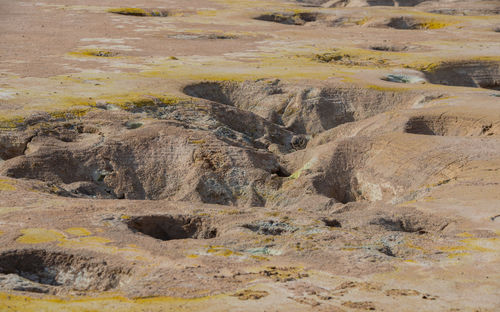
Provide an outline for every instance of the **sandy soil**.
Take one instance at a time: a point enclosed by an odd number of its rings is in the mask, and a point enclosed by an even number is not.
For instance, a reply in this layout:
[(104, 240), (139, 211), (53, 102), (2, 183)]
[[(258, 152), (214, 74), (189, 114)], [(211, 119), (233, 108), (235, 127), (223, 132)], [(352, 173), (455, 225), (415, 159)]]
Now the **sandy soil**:
[(347, 0), (261, 1), (200, 0), (186, 1), (0, 1), (0, 311), (498, 311), (500, 307), (500, 105), (500, 6), (498, 1)]

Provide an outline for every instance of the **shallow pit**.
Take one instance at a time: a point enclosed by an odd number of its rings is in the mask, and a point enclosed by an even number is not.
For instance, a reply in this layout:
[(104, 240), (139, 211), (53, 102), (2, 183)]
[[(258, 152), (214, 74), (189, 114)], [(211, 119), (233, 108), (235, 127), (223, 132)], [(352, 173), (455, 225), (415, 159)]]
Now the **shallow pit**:
[(396, 257), (396, 256), (393, 251), (391, 247), (387, 245), (383, 245), (383, 246), (377, 248), (376, 250), (381, 253), (387, 256), (392, 257)]
[(280, 235), (286, 233), (294, 232), (299, 229), (286, 223), (272, 220), (266, 221), (259, 221), (249, 224), (245, 224), (241, 226), (259, 234), (266, 235)]
[(257, 20), (272, 22), (283, 24), (292, 25), (299, 25), (301, 26), (307, 24), (307, 23), (316, 21), (321, 14), (313, 12), (307, 12), (291, 13), (285, 12), (287, 13), (271, 13), (263, 14), (254, 18)]
[(424, 135), (451, 136), (491, 136), (495, 135), (498, 129), (498, 125), (488, 121), (483, 118), (468, 118), (464, 116), (431, 115), (424, 115), (422, 116), (414, 116), (408, 120), (405, 126), (405, 132), (408, 133)]
[[(421, 234), (441, 232), (444, 228), (450, 224), (451, 220), (434, 215), (425, 213), (408, 207), (401, 207), (399, 212), (389, 214), (385, 212), (378, 213), (377, 215), (369, 218), (369, 220), (365, 226), (369, 225), (379, 227), (386, 231), (407, 233), (414, 234)], [(441, 183), (445, 184), (450, 181), (444, 181)]]
[(468, 61), (445, 62), (435, 66), (428, 70), (423, 72), (430, 83), (455, 86), (482, 88), (496, 90), (500, 90), (500, 61), (490, 60), (472, 60)]
[(152, 17), (166, 17), (170, 15), (169, 11), (162, 9), (139, 8), (138, 8), (112, 8), (114, 9), (109, 9), (108, 12), (111, 13), (122, 15), (134, 16), (147, 17), (147, 16)]
[(130, 130), (138, 129), (139, 128), (143, 126), (143, 124), (142, 122), (138, 122), (130, 121), (125, 123), (125, 127)]
[(413, 220), (406, 218), (390, 218), (383, 217), (372, 220), (369, 224), (378, 225), (389, 231), (403, 232), (424, 234), (426, 232), (423, 227), (417, 223), (413, 222)]
[(372, 50), (376, 51), (395, 52), (403, 52), (408, 51), (409, 48), (407, 46), (403, 46), (385, 45), (375, 45), (368, 47)]
[(116, 288), (119, 284), (121, 277), (129, 273), (125, 269), (118, 267), (111, 267), (106, 261), (98, 260), (88, 257), (62, 252), (54, 252), (38, 249), (27, 249), (23, 250), (16, 250), (6, 251), (0, 254), (0, 273), (5, 274), (14, 274), (31, 281), (39, 284), (58, 287), (75, 290), (93, 290), (104, 291)]
[(217, 229), (208, 225), (206, 219), (199, 217), (179, 215), (151, 215), (147, 216), (140, 216), (132, 217), (125, 222), (131, 230), (139, 232), (157, 239), (165, 241), (183, 239), (209, 239), (217, 237)]
[(86, 54), (91, 56), (102, 57), (113, 57), (118, 55), (118, 53), (113, 51), (101, 50), (86, 50), (81, 52), (84, 54)]
[(333, 227), (338, 228), (342, 227), (341, 222), (339, 220), (331, 218), (323, 218), (322, 220), (324, 224), (328, 227)]
[(440, 29), (450, 25), (445, 22), (434, 19), (422, 19), (411, 17), (396, 17), (390, 19), (386, 26), (396, 29), (403, 30), (427, 30)]

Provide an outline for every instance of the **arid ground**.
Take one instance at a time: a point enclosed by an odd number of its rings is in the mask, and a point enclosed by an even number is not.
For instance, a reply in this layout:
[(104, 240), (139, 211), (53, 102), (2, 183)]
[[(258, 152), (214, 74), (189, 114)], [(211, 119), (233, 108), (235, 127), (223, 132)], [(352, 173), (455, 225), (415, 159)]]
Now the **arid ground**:
[(500, 2), (475, 0), (229, 0), (151, 1), (0, 0), (0, 311), (496, 311), (500, 309)]

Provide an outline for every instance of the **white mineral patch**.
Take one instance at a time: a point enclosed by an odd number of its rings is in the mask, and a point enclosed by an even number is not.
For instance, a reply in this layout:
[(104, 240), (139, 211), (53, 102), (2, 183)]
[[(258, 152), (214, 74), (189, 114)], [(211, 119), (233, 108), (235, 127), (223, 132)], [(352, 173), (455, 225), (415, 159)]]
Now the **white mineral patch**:
[(10, 99), (15, 97), (15, 93), (13, 92), (5, 91), (1, 89), (0, 90), (0, 99)]

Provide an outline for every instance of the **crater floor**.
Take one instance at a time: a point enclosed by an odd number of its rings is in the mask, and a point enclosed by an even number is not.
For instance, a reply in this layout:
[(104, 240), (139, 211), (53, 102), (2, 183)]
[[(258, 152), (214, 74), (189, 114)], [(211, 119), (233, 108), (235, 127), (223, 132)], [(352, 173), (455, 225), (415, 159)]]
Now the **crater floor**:
[(108, 1), (0, 1), (0, 278), (0, 311), (500, 311), (500, 19), (499, 1), (433, 0), (276, 0)]

